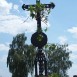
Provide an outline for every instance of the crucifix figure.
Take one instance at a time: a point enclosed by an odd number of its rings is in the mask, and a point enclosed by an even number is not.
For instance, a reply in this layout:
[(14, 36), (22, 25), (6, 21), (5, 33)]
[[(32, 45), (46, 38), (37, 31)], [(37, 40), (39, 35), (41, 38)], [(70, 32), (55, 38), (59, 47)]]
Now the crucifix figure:
[[(32, 5), (26, 5), (24, 3), (22, 7), (24, 9), (22, 10), (29, 9), (30, 6), (35, 7), (36, 10), (37, 8), (36, 15), (37, 27), (37, 31), (32, 35), (31, 39), (31, 43), (36, 47), (38, 47), (38, 51), (36, 55), (35, 62), (34, 60), (35, 66), (35, 77), (43, 76), (43, 74), (45, 74), (45, 77), (47, 77), (47, 61), (45, 57), (45, 55), (42, 51), (43, 46), (47, 44), (47, 35), (46, 34), (42, 32), (41, 23), (41, 8), (34, 4)], [(50, 3), (52, 4), (43, 4), (44, 6), (44, 8), (52, 8), (52, 10), (55, 6), (54, 3)], [(36, 4), (41, 4), (40, 1), (41, 0), (36, 0)], [(38, 74), (37, 70), (38, 72), (37, 63), (39, 67), (39, 74)], [(44, 72), (44, 71), (45, 71), (46, 72)]]

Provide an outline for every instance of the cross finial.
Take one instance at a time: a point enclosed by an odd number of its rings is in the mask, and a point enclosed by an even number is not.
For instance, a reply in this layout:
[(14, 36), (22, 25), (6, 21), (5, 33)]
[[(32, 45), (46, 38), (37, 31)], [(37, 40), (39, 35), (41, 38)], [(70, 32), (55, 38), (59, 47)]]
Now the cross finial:
[[(42, 11), (45, 11), (45, 8), (49, 8), (49, 12), (51, 7), (53, 9), (55, 7), (54, 3), (46, 4), (42, 4), (41, 5), (40, 0), (36, 0), (36, 5), (32, 4), (34, 5), (27, 5), (23, 4), (22, 8), (24, 9), (22, 10), (28, 9), (31, 13), (32, 14), (30, 14), (33, 19), (35, 17), (37, 21), (37, 31), (32, 35), (31, 39), (31, 43), (36, 47), (38, 47), (39, 50), (37, 51), (41, 53), (37, 53), (35, 60), (35, 77), (38, 77), (38, 71), (36, 70), (38, 70), (37, 66), (37, 62), (39, 62), (39, 75), (42, 76), (43, 75), (43, 71), (45, 71), (45, 77), (47, 77), (47, 62), (45, 57), (43, 53), (42, 52), (42, 48), (45, 47), (43, 46), (47, 44), (47, 35), (46, 34), (42, 32), (41, 23), (42, 17), (42, 13), (45, 13)], [(41, 52), (40, 50), (41, 48)], [(30, 9), (31, 10), (29, 10), (29, 9)], [(43, 64), (44, 64), (44, 65), (43, 66)]]

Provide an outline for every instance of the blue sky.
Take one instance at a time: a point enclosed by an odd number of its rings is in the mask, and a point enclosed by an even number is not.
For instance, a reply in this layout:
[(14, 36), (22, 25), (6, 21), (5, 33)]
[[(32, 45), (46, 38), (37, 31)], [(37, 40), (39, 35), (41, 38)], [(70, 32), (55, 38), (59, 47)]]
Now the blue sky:
[[(27, 42), (25, 42), (31, 44), (30, 39), (30, 38), (32, 34), (32, 33), (36, 31), (37, 23), (36, 25), (36, 20), (32, 20), (29, 16), (29, 12), (23, 11), (21, 7), (23, 3), (28, 4), (32, 4), (36, 2), (35, 0), (0, 0), (0, 77), (11, 77), (11, 72), (10, 74), (8, 67), (7, 69), (6, 60), (8, 54), (9, 46), (9, 42), (10, 44), (13, 38), (16, 34), (25, 32), (25, 34), (27, 37)], [(72, 50), (72, 54), (70, 54), (70, 59), (73, 63), (72, 68), (69, 69), (67, 73), (68, 73), (70, 77), (73, 77), (73, 75), (77, 74), (77, 0), (39, 0), (43, 3), (45, 3), (54, 2), (56, 6), (52, 11), (51, 9), (51, 12), (48, 18), (48, 26), (42, 22), (42, 25), (43, 29), (47, 27), (48, 27), (48, 31), (46, 33), (48, 37), (48, 42), (51, 43), (58, 43), (62, 44), (67, 43), (70, 45), (68, 47), (71, 52)], [(28, 19), (24, 24), (23, 22), (28, 18)]]

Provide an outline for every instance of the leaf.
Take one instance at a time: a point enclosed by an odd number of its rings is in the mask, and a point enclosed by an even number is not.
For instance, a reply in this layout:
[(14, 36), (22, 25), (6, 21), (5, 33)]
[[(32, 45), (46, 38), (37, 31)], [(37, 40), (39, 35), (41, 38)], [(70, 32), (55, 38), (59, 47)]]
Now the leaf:
[(33, 14), (32, 12), (30, 15), (32, 18), (32, 20), (35, 16), (34, 12)]

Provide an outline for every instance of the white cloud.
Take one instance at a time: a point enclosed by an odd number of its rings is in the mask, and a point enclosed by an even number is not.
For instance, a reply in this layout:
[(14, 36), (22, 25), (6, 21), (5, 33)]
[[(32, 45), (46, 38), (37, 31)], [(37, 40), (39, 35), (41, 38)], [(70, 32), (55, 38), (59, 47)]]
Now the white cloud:
[[(70, 44), (68, 47), (69, 50), (72, 51), (72, 54), (68, 55), (70, 56), (70, 60), (74, 63), (72, 63), (72, 67), (69, 69), (68, 74), (71, 76), (69, 77), (73, 77), (73, 75), (77, 75), (77, 70), (76, 72), (77, 68), (77, 63), (76, 65), (77, 61), (76, 62), (77, 58), (77, 52), (76, 54), (77, 48), (77, 44)], [(75, 72), (72, 72), (73, 71)]]
[[(19, 11), (19, 9), (18, 9), (18, 5), (14, 4), (14, 6), (12, 5), (12, 3), (9, 3), (6, 0), (0, 0), (0, 33), (7, 33), (12, 35), (15, 35), (19, 33), (22, 33), (22, 32), (32, 32), (35, 31), (37, 27), (37, 23), (36, 20), (33, 19), (29, 19), (26, 22), (23, 21), (26, 19), (26, 17), (21, 17), (21, 16), (14, 15), (11, 13), (11, 9), (14, 9), (16, 10)], [(49, 25), (47, 26), (45, 23), (42, 22), (42, 28), (44, 29), (45, 27), (49, 27), (50, 25), (49, 23), (47, 23)], [(20, 0), (20, 2), (24, 2), (22, 0)], [(27, 14), (28, 17), (29, 13)], [(13, 8), (12, 8), (13, 7)], [(24, 22), (24, 23), (23, 22)]]
[(8, 45), (2, 44), (0, 44), (0, 51), (8, 51), (9, 49)]
[(73, 27), (67, 30), (67, 31), (73, 34), (75, 38), (76, 37), (77, 39), (77, 27)]
[(70, 44), (68, 47), (69, 50), (72, 51), (76, 52), (77, 50), (77, 44)]
[(15, 4), (13, 7), (14, 9), (15, 10), (19, 12), (19, 8), (18, 10), (19, 6)]
[(29, 31), (34, 31), (36, 27), (36, 21), (34, 20), (30, 20), (24, 23), (22, 22), (26, 19), (24, 18), (22, 18), (18, 16), (14, 15), (8, 15), (6, 16), (0, 16), (1, 19), (2, 17), (2, 21), (0, 23), (0, 32), (4, 33), (13, 34), (11, 35), (16, 35), (18, 33), (25, 32), (26, 30)]
[(0, 15), (2, 15), (9, 14), (11, 9), (12, 9), (12, 3), (9, 3), (5, 0), (0, 0)]
[(61, 36), (58, 38), (60, 43), (63, 44), (64, 44), (68, 41), (67, 40), (66, 36)]
[[(32, 20), (29, 19), (25, 22), (23, 24), (23, 21), (27, 18), (23, 17), (22, 17), (14, 15), (6, 15), (4, 16), (0, 16), (0, 33), (7, 33), (13, 35), (15, 35), (19, 33), (26, 32), (32, 32), (36, 30), (37, 26), (36, 20), (32, 19), (34, 20), (30, 19)], [(47, 24), (46, 26), (43, 22), (42, 25), (43, 28), (47, 27)], [(49, 28), (49, 24), (48, 22), (48, 26)]]

